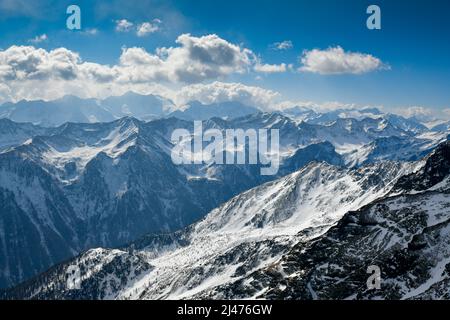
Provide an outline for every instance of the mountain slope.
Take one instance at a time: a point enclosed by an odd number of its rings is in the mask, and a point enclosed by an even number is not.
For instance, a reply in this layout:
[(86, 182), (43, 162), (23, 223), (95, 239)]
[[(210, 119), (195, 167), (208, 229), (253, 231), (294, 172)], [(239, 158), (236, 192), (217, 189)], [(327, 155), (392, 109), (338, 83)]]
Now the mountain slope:
[[(400, 178), (390, 195), (382, 198), (356, 211), (347, 214), (333, 227), (323, 235), (312, 241), (300, 241), (276, 263), (235, 282), (221, 287), (203, 296), (211, 297), (234, 297), (255, 295), (261, 298), (280, 299), (418, 299), (426, 298), (449, 299), (450, 293), (448, 285), (450, 260), (449, 246), (450, 242), (450, 185), (449, 181), (450, 143), (443, 144), (427, 158), (425, 165), (417, 171)], [(381, 274), (381, 290), (368, 290), (366, 283), (368, 277), (367, 268), (372, 265), (380, 266)]]
[[(151, 267), (137, 279), (132, 276), (124, 280), (123, 289), (108, 293), (98, 289), (104, 277), (96, 272), (88, 274), (81, 284), (82, 290), (76, 292), (64, 289), (65, 283), (60, 271), (77, 262), (73, 259), (64, 265), (51, 269), (45, 276), (45, 281), (39, 277), (9, 294), (25, 293), (35, 298), (102, 298), (141, 298), (145, 299), (162, 298), (166, 299), (191, 297), (201, 295), (218, 286), (243, 278), (257, 269), (263, 268), (278, 260), (299, 239), (312, 239), (322, 234), (335, 223), (349, 210), (356, 209), (387, 193), (399, 176), (412, 171), (412, 167), (394, 163), (379, 164), (351, 171), (341, 169), (322, 163), (314, 163), (293, 174), (243, 193), (213, 211), (204, 219), (181, 232), (165, 235), (147, 236), (120, 252), (131, 252), (140, 256), (145, 256), (146, 261)], [(108, 272), (100, 267), (105, 263), (101, 258), (92, 268), (102, 273)], [(86, 295), (86, 283), (95, 283), (95, 288)], [(85, 259), (93, 254), (91, 250), (76, 259)], [(112, 269), (110, 277), (115, 278), (119, 276)]]

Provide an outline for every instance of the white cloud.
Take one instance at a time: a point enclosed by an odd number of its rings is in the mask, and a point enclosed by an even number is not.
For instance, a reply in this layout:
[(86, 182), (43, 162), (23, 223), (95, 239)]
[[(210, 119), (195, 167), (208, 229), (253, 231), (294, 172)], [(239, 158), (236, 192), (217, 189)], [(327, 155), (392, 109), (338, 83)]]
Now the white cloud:
[(160, 24), (163, 22), (159, 19), (154, 19), (150, 22), (141, 22), (143, 23), (136, 24), (126, 19), (120, 19), (122, 20), (117, 20), (115, 21), (116, 25), (116, 31), (121, 32), (130, 32), (134, 30), (135, 31), (137, 36), (139, 37), (143, 37), (156, 32), (160, 30)]
[[(240, 84), (225, 84), (217, 81), (233, 74), (240, 74), (252, 70), (256, 62), (254, 54), (249, 50), (227, 41), (215, 35), (199, 37), (183, 34), (176, 39), (176, 46), (159, 48), (151, 53), (142, 48), (123, 48), (118, 64), (112, 65), (101, 64), (82, 60), (79, 54), (65, 48), (59, 48), (49, 51), (31, 46), (13, 46), (0, 52), (0, 83), (4, 83), (1, 89), (0, 100), (37, 99), (54, 99), (67, 94), (73, 94), (83, 97), (100, 97), (129, 90), (140, 92), (163, 92), (171, 98), (185, 101), (189, 97), (204, 101), (211, 99), (228, 101), (234, 99), (247, 103), (266, 105), (277, 93), (255, 87), (251, 87)], [(188, 85), (177, 94), (174, 88), (179, 88), (183, 85)], [(213, 84), (198, 84), (213, 81)], [(269, 68), (268, 65), (261, 68)]]
[(35, 37), (34, 38), (29, 40), (29, 42), (37, 44), (38, 43), (44, 42), (44, 41), (48, 40), (48, 36), (45, 34), (41, 34), (43, 35), (39, 35)]
[(288, 40), (284, 40), (286, 41), (278, 42), (273, 43), (270, 47), (275, 50), (288, 50), (294, 47), (292, 41)]
[(450, 108), (435, 108), (420, 106), (411, 106), (407, 107), (397, 107), (391, 108), (391, 112), (409, 118), (413, 117), (423, 123), (432, 124), (437, 124), (443, 120), (450, 120)]
[(97, 35), (99, 33), (98, 29), (94, 28), (89, 28), (82, 31), (83, 34), (91, 36)]
[(80, 61), (78, 54), (64, 48), (59, 48), (51, 51), (47, 51), (43, 49), (37, 49), (31, 46), (13, 46), (4, 51), (0, 51), (0, 78), (4, 81), (39, 80), (43, 80), (53, 78), (64, 79), (69, 80), (77, 77), (77, 68)]
[(196, 37), (186, 34), (179, 36), (176, 42), (179, 46), (157, 49), (155, 53), (150, 53), (142, 48), (124, 48), (119, 59), (120, 63), (112, 66), (83, 62), (77, 53), (64, 48), (48, 51), (30, 46), (13, 46), (0, 52), (0, 79), (6, 80), (61, 79), (67, 80), (88, 78), (97, 79), (101, 82), (108, 81), (117, 81), (123, 83), (136, 83), (158, 81), (164, 81), (174, 83), (195, 83), (210, 80), (217, 80), (234, 73), (244, 73), (251, 67), (253, 55), (251, 51), (233, 44), (215, 35)]
[(2, 101), (6, 101), (11, 99), (11, 89), (5, 84), (0, 83), (0, 102)]
[(305, 72), (317, 73), (322, 75), (345, 74), (362, 74), (382, 69), (386, 69), (390, 68), (379, 59), (369, 54), (350, 52), (345, 52), (342, 47), (336, 46), (338, 47), (331, 47), (325, 50), (314, 49), (309, 51), (308, 50), (304, 51), (301, 60), (302, 65), (299, 70)]
[[(83, 61), (79, 54), (65, 48), (59, 48), (49, 51), (31, 46), (13, 46), (0, 52), (0, 80), (12, 91), (12, 99), (31, 98), (52, 98), (56, 95), (73, 94), (84, 96), (101, 95), (112, 90), (119, 90), (123, 88), (144, 90), (158, 85), (172, 87), (216, 81), (222, 81), (231, 75), (241, 74), (253, 71), (263, 73), (285, 72), (292, 65), (280, 64), (262, 64), (253, 52), (248, 49), (227, 41), (214, 34), (198, 37), (187, 34), (183, 34), (178, 37), (175, 46), (158, 48), (153, 53), (139, 47), (123, 48), (117, 64), (111, 65), (101, 64), (88, 61)], [(211, 91), (214, 87), (214, 92), (219, 96), (223, 97), (227, 91), (239, 92), (244, 98), (247, 88), (225, 85), (220, 86), (216, 83), (206, 88)], [(261, 91), (262, 96), (261, 101), (266, 101), (267, 93)], [(120, 22), (123, 28), (127, 23)]]
[(220, 79), (228, 75), (235, 73), (244, 73), (251, 66), (252, 60), (252, 55), (251, 51), (233, 44), (215, 35), (210, 35), (199, 37), (195, 37), (188, 34), (183, 34), (176, 39), (177, 47), (161, 48), (157, 49), (155, 54), (151, 54), (141, 48), (125, 48), (120, 59), (122, 73), (121, 81), (141, 82), (146, 81), (167, 81), (175, 83), (193, 83), (211, 80)]
[(255, 63), (254, 69), (256, 72), (267, 73), (277, 73), (286, 72), (287, 68), (286, 64), (284, 63), (278, 65), (276, 64), (263, 64), (257, 63), (256, 65)]
[(186, 86), (176, 93), (174, 100), (179, 105), (195, 100), (205, 104), (234, 101), (240, 102), (244, 104), (258, 107), (269, 110), (280, 97), (280, 93), (255, 86), (247, 86), (240, 83), (232, 83), (216, 82), (218, 81), (208, 84), (197, 84)]
[(145, 22), (137, 26), (137, 36), (142, 37), (146, 36), (159, 30), (159, 26), (160, 20), (157, 20), (152, 23), (150, 22)]
[(411, 118), (414, 117), (418, 119), (423, 119), (432, 117), (433, 113), (434, 113), (432, 109), (424, 107), (417, 106), (413, 106), (411, 107), (403, 107), (393, 108), (394, 112), (407, 118)]
[(133, 23), (125, 19), (120, 19), (122, 20), (116, 20), (116, 31), (121, 32), (128, 32), (132, 30), (134, 25)]

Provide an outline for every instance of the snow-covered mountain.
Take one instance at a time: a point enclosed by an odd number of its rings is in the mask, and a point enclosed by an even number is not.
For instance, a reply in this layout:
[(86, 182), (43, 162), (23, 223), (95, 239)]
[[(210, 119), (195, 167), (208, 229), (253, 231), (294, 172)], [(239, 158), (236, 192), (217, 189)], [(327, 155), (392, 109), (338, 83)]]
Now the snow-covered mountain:
[[(322, 163), (313, 163), (297, 172), (242, 193), (211, 212), (202, 220), (181, 231), (172, 234), (150, 235), (122, 249), (93, 249), (63, 264), (54, 267), (31, 281), (3, 293), (3, 298), (74, 299), (127, 299), (224, 298), (228, 299), (251, 298), (286, 299), (392, 299), (449, 298), (448, 274), (450, 230), (449, 226), (450, 188), (450, 142), (442, 144), (424, 160), (411, 164), (384, 162), (352, 170), (339, 168)], [(367, 267), (378, 265), (382, 273), (380, 290), (367, 290)], [(67, 289), (67, 269), (77, 265), (81, 271), (80, 290)]]
[[(57, 128), (48, 136), (34, 136), (23, 144), (0, 153), (0, 196), (2, 200), (0, 208), (0, 265), (0, 285), (4, 287), (22, 280), (44, 270), (54, 263), (67, 259), (81, 250), (100, 245), (115, 246), (131, 241), (142, 235), (152, 231), (173, 230), (187, 225), (200, 218), (207, 212), (232, 196), (259, 183), (258, 174), (250, 181), (246, 180), (247, 175), (236, 173), (236, 177), (242, 177), (234, 183), (199, 177), (193, 180), (170, 160), (171, 143), (158, 131), (159, 123), (147, 124), (132, 118), (125, 118), (111, 123), (93, 124), (67, 124)], [(165, 120), (164, 129), (168, 128), (170, 120)]]
[(358, 120), (362, 120), (367, 118), (376, 119), (384, 119), (397, 128), (408, 132), (421, 133), (429, 131), (426, 125), (417, 119), (413, 117), (406, 118), (396, 114), (382, 112), (376, 108), (368, 108), (350, 109), (340, 108), (324, 112), (318, 112), (306, 107), (301, 107), (297, 106), (282, 110), (282, 113), (295, 120), (315, 124), (325, 125), (330, 124), (340, 119), (347, 119), (349, 118)]
[[(112, 122), (87, 124), (69, 122), (57, 128), (44, 128), (27, 124), (17, 124), (8, 120), (2, 120), (4, 131), (13, 134), (16, 140), (12, 141), (5, 135), (5, 149), (0, 154), (0, 193), (2, 200), (0, 211), (0, 264), (0, 286), (5, 287), (19, 282), (83, 250), (98, 246), (117, 246), (131, 241), (149, 232), (172, 231), (185, 226), (201, 218), (209, 211), (239, 193), (278, 176), (260, 176), (260, 165), (226, 165), (176, 166), (171, 160), (172, 143), (170, 137), (173, 129), (184, 128), (193, 132), (193, 123), (174, 118), (162, 119), (146, 123), (133, 118), (123, 118)], [(289, 174), (312, 160), (334, 160), (328, 153), (333, 147), (319, 145), (298, 150), (292, 160), (283, 164), (279, 174)], [(205, 128), (220, 125), (223, 130), (234, 126), (234, 122), (218, 119), (204, 122)], [(259, 120), (262, 127), (265, 122), (263, 117)]]
[[(58, 127), (47, 128), (29, 124), (18, 124), (6, 119), (0, 121), (4, 134), (0, 151), (0, 195), (2, 199), (0, 210), (0, 260), (3, 265), (0, 269), (0, 287), (10, 286), (41, 272), (53, 264), (71, 257), (81, 251), (97, 246), (114, 247), (122, 245), (148, 233), (177, 230), (201, 218), (211, 210), (240, 193), (267, 182), (295, 172), (312, 161), (323, 161), (346, 170), (387, 160), (415, 160), (429, 153), (441, 142), (447, 139), (446, 133), (431, 133), (417, 134), (397, 128), (384, 118), (339, 119), (327, 125), (300, 123), (279, 113), (257, 113), (234, 119), (213, 118), (203, 121), (203, 129), (214, 128), (224, 131), (231, 128), (248, 129), (279, 129), (281, 161), (279, 173), (274, 176), (261, 176), (260, 171), (261, 165), (219, 165), (212, 163), (176, 166), (171, 160), (171, 132), (181, 128), (193, 133), (193, 122), (171, 117), (145, 122), (129, 117), (105, 123), (66, 123)], [(190, 135), (185, 142), (194, 137)]]
[(371, 142), (359, 148), (349, 152), (343, 155), (347, 166), (359, 166), (368, 163), (372, 163), (385, 160), (411, 161), (415, 161), (423, 157), (431, 152), (435, 148), (437, 144), (441, 143), (449, 139), (448, 132), (428, 132), (412, 136), (394, 136), (378, 138)]

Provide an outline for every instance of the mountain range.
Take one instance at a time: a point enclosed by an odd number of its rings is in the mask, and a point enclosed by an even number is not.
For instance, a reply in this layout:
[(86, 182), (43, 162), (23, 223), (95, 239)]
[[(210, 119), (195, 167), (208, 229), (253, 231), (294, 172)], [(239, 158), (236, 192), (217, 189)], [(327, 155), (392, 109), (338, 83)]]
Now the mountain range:
[[(450, 189), (450, 142), (444, 142), (423, 160), (410, 163), (384, 162), (353, 169), (343, 169), (323, 163), (313, 163), (294, 173), (244, 192), (212, 211), (202, 220), (180, 231), (174, 233), (146, 236), (126, 247), (115, 249), (92, 249), (3, 294), (5, 298), (40, 299), (229, 299), (255, 298), (280, 299), (449, 299), (450, 231), (449, 225)], [(381, 289), (375, 290), (367, 288), (367, 268), (374, 264), (382, 269)], [(78, 266), (81, 271), (80, 289), (67, 290), (67, 272), (69, 266)]]
[[(70, 298), (72, 294), (84, 298), (157, 298), (227, 296), (219, 291), (207, 294), (223, 280), (225, 286), (236, 273), (242, 278), (285, 257), (299, 241), (317, 239), (340, 223), (349, 212), (359, 210), (394, 193), (394, 184), (401, 194), (407, 192), (402, 176), (418, 182), (424, 177), (408, 176), (419, 171), (429, 159), (445, 146), (450, 132), (430, 129), (414, 120), (382, 113), (377, 109), (347, 110), (326, 114), (301, 109), (284, 112), (265, 112), (236, 103), (204, 105), (194, 101), (182, 111), (173, 111), (173, 104), (159, 97), (129, 94), (100, 101), (67, 97), (51, 102), (28, 102), (8, 103), (0, 106), (0, 256), (0, 288), (14, 286), (39, 274), (54, 265), (61, 280), (67, 264), (57, 264), (75, 256), (89, 264), (100, 263), (130, 276), (107, 292), (97, 288), (92, 292), (64, 293), (61, 297)], [(171, 151), (177, 142), (171, 141), (171, 134), (176, 128), (193, 132), (193, 120), (202, 120), (203, 129), (278, 129), (280, 134), (280, 168), (275, 176), (261, 176), (260, 165), (219, 165), (209, 161), (200, 165), (174, 165), (171, 159)], [(145, 276), (148, 281), (150, 269), (156, 272), (160, 281), (125, 292), (132, 282)], [(224, 270), (215, 260), (233, 261), (235, 268)], [(99, 285), (97, 275), (86, 280), (90, 289)], [(95, 267), (107, 278), (111, 277), (107, 270)], [(195, 137), (190, 134), (182, 143), (190, 143)]]

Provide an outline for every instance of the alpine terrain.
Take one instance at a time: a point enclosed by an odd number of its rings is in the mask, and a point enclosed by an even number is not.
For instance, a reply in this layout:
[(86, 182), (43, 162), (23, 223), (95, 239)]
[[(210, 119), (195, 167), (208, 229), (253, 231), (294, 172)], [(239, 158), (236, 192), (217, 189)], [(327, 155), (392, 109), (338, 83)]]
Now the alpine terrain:
[[(324, 163), (314, 162), (294, 173), (244, 192), (210, 212), (204, 219), (178, 232), (146, 236), (126, 247), (115, 249), (92, 249), (65, 263), (56, 266), (41, 275), (3, 294), (8, 298), (59, 299), (175, 299), (185, 298), (208, 299), (214, 298), (321, 299), (396, 299), (449, 298), (450, 231), (449, 227), (450, 201), (450, 142), (440, 144), (426, 159), (413, 163), (383, 162), (354, 169), (344, 169)], [(381, 290), (367, 290), (367, 268), (372, 265), (379, 266), (382, 272)], [(68, 270), (75, 265), (80, 269), (80, 289), (67, 289)]]

